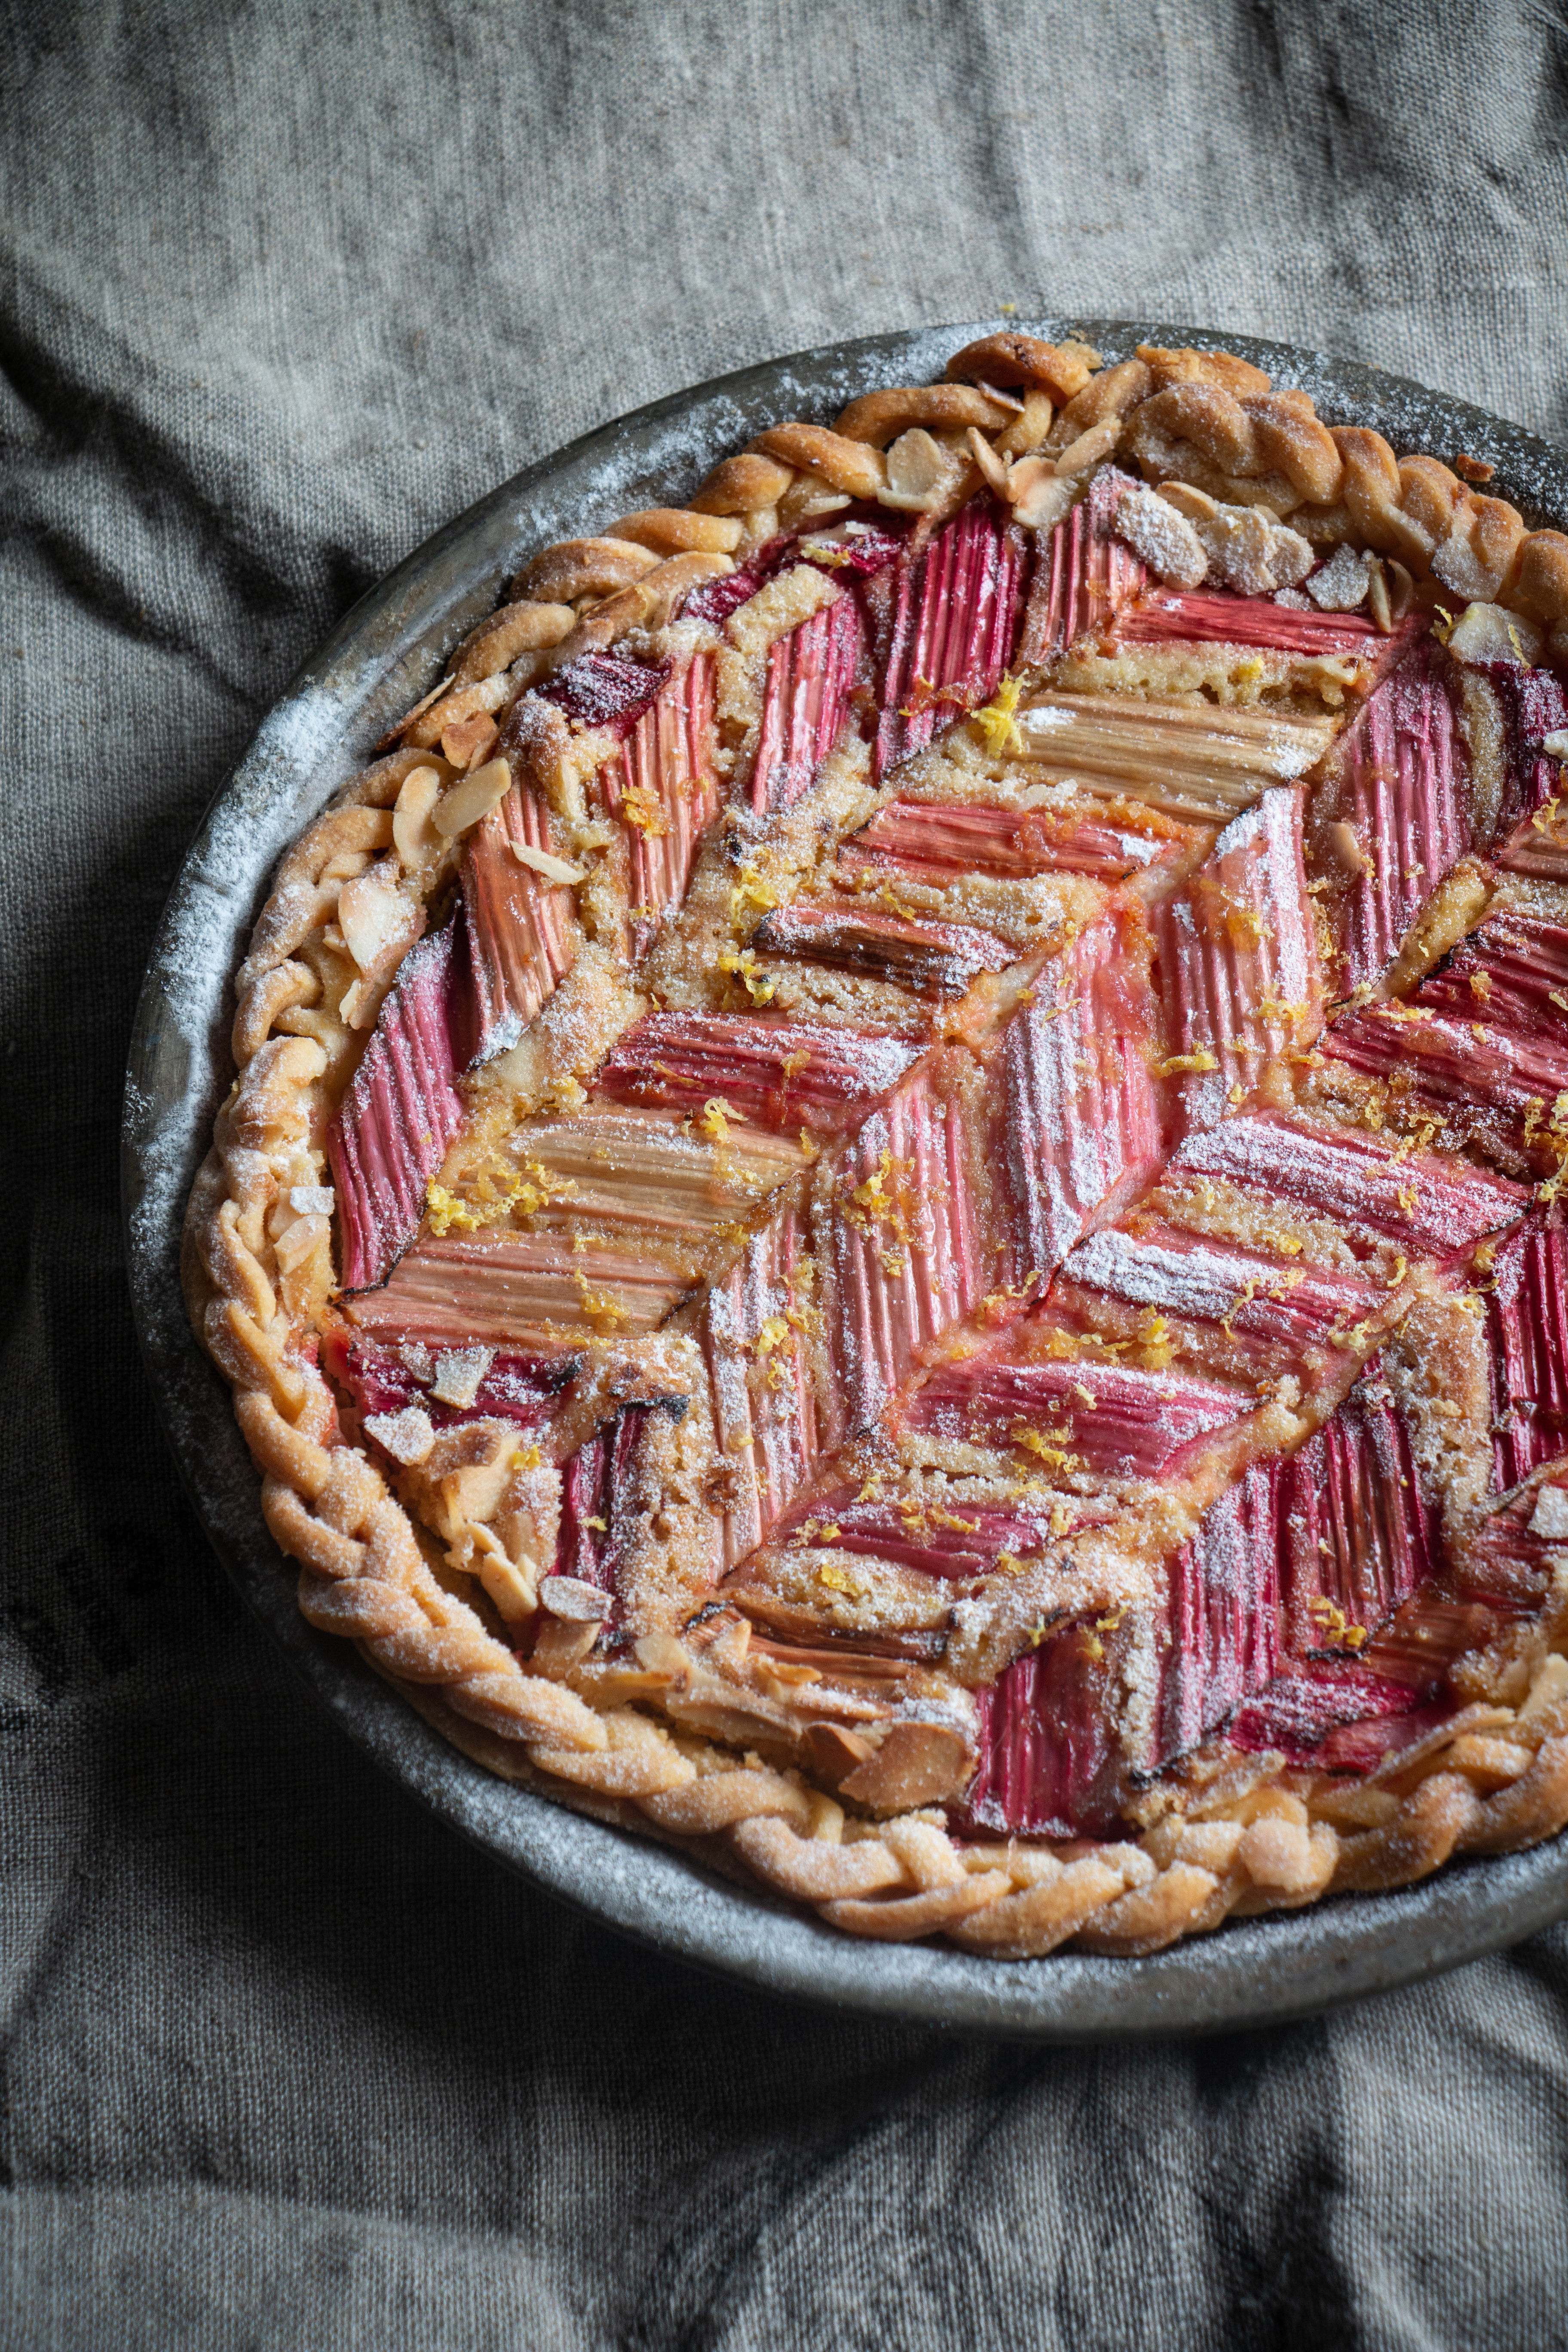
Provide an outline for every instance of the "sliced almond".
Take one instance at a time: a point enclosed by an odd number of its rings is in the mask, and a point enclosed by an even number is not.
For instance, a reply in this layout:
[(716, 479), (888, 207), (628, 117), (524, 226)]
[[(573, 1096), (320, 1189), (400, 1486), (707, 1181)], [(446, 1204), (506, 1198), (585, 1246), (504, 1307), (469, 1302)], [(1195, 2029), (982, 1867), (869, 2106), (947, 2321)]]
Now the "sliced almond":
[(1116, 422), (1109, 421), (1089, 427), (1079, 435), (1058, 454), (1055, 461), (1058, 474), (1064, 478), (1069, 478), (1086, 471), (1114, 452), (1121, 429)]
[(586, 879), (586, 869), (543, 851), (509, 838), (509, 845), (513, 856), (519, 862), (554, 884), (568, 887)]
[(412, 871), (438, 856), (442, 843), (429, 819), (445, 789), (442, 777), (433, 766), (422, 765), (411, 770), (401, 786), (393, 816), (394, 843), (402, 864)]
[(988, 485), (998, 498), (1007, 499), (1009, 479), (1008, 467), (989, 441), (976, 427), (970, 426), (966, 434), (966, 441), (973, 457)]
[(510, 770), (506, 759), (492, 759), (449, 790), (432, 810), (431, 820), (437, 831), (450, 840), (468, 830), (505, 796), (510, 785)]
[(542, 1605), (552, 1616), (574, 1623), (601, 1623), (608, 1617), (611, 1599), (605, 1591), (583, 1580), (568, 1576), (552, 1575), (541, 1580), (538, 1595)]
[(1328, 843), (1337, 862), (1347, 874), (1352, 877), (1360, 877), (1370, 873), (1372, 869), (1364, 850), (1352, 826), (1346, 821), (1336, 821), (1327, 827)]
[(869, 1742), (852, 1731), (828, 1723), (813, 1723), (805, 1728), (803, 1743), (809, 1768), (828, 1785), (837, 1788), (847, 1775), (868, 1762), (876, 1752)]
[(349, 952), (365, 979), (380, 978), (395, 965), (423, 927), (420, 906), (398, 888), (385, 861), (342, 886), (338, 902), (338, 925)]
[(922, 511), (934, 506), (947, 486), (954, 469), (941, 445), (922, 427), (913, 427), (898, 437), (887, 453), (887, 487), (877, 493), (880, 503), (904, 510)]
[(1073, 484), (1059, 478), (1051, 460), (1031, 456), (1016, 462), (1009, 470), (1007, 493), (1018, 522), (1037, 531), (1049, 530), (1070, 509), (1074, 496)]
[(902, 1811), (956, 1795), (966, 1776), (969, 1766), (964, 1742), (956, 1730), (931, 1723), (908, 1721), (892, 1724), (874, 1754), (840, 1782), (840, 1793), (878, 1811)]

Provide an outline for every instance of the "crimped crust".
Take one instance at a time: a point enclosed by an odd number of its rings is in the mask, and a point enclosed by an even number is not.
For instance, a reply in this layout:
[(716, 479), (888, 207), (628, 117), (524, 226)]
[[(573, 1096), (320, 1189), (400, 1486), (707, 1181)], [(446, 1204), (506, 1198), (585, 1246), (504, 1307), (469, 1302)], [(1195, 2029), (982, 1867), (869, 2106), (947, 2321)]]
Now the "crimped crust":
[[(1261, 1012), (1247, 1035), (1174, 1034), (1168, 1024), (1147, 1085), (1191, 1139), (1228, 1121), (1329, 1119), (1433, 1163), (1556, 1191), (1565, 1153), (1539, 1106), (1524, 1127), (1418, 1098), (1355, 1025), (1430, 1022), (1412, 995), (1484, 921), (1562, 925), (1568, 860), (1550, 798), (1506, 843), (1500, 688), (1486, 665), (1568, 664), (1568, 539), (1222, 353), (1098, 355), (1009, 332), (956, 352), (942, 385), (888, 389), (852, 403), (834, 427), (784, 423), (721, 462), (686, 507), (541, 551), (449, 668), (281, 866), (237, 980), (237, 1076), (193, 1193), (184, 1257), (191, 1317), (237, 1407), (310, 1622), (353, 1640), (467, 1753), (565, 1802), (669, 1839), (859, 1936), (936, 1936), (1001, 1958), (1054, 1948), (1141, 1955), (1226, 1917), (1401, 1885), (1458, 1854), (1512, 1852), (1568, 1823), (1568, 1523), (1556, 1456), (1506, 1490), (1487, 1478), (1491, 1408), (1479, 1339), (1496, 1243), (1472, 1237), (1462, 1263), (1350, 1251), (1334, 1218), (1273, 1206), (1185, 1144), (1161, 1173), (1136, 1153), (1137, 1108), (1103, 1068), (1101, 1126), (1125, 1129), (1121, 1187), (1085, 1202), (1066, 1273), (1018, 1262), (900, 1359), (886, 1412), (835, 1410), (805, 1371), (822, 1307), (781, 1267), (795, 1218), (837, 1220), (892, 1283), (998, 1180), (920, 1159), (966, 1118), (983, 1130), (1022, 1007), (1048, 987), (1064, 1023), (1111, 971), (1145, 993), (1184, 953), (1183, 928), (1219, 904)], [(1343, 1410), (1397, 1415), (1451, 1562), (1487, 1551), (1491, 1610), (1456, 1600), (1447, 1634), (1447, 1708), (1354, 1775), (1202, 1725), (1157, 1770), (1121, 1771), (1120, 1834), (986, 1836), (966, 1780), (976, 1757), (976, 1693), (1062, 1624), (1082, 1625), (1085, 1655), (1146, 1716), (1150, 1594), (1252, 1465), (1293, 1457)], [(370, 1433), (340, 1374), (345, 1349), (406, 1328), (443, 1363), (440, 1244), (542, 1296), (528, 1251), (563, 1213), (594, 1239), (585, 1119), (603, 1155), (702, 1153), (701, 1183), (718, 1205), (670, 1251), (579, 1295), (553, 1432), (586, 1445), (629, 1401), (642, 1546), (620, 1646), (596, 1654), (605, 1619), (570, 1575), (542, 1605), (552, 1466), (492, 1420)], [(1037, 1382), (1068, 1361), (1089, 1384), (1163, 1372), (1173, 1359), (1197, 1427), (1241, 1362), (1258, 1402), (1161, 1483), (1064, 1468), (1061, 1422), (1017, 1423), (1071, 1536), (950, 1594), (897, 1562), (834, 1549), (840, 1531), (770, 1501), (795, 1475), (770, 1433), (769, 1381), (816, 1415), (855, 1506), (897, 1476), (906, 1521), (970, 1531), (997, 1487), (992, 1453), (915, 1396), (974, 1350), (946, 1335), (1019, 1329), (1007, 1376)], [(933, 716), (922, 672), (873, 743), (847, 719), (824, 758), (771, 736), (769, 679), (791, 658), (854, 709), (849, 603), (837, 575), (858, 541), (824, 540), (763, 578), (782, 534), (833, 531), (845, 513), (907, 530), (900, 562), (942, 542), (943, 528), (988, 497), (994, 572), (1086, 546), (1076, 605), (1033, 592), (1005, 674)], [(458, 952), (438, 921), (462, 872), (470, 932), (490, 907), (506, 967), (484, 971), (481, 1052), (461, 1087), (448, 1077), (418, 1248), (366, 1292), (341, 1294), (351, 1235), (342, 1183), (329, 1193), (326, 1140), (352, 1090), (374, 1083), (387, 1006), (418, 960)], [(784, 1129), (739, 1123), (718, 1085), (679, 1120), (604, 1080), (634, 1020), (731, 1018), (766, 1006), (815, 1039), (836, 1026), (877, 1066), (915, 1071), (904, 1130), (877, 1155), (879, 1111), (795, 1146)], [(1382, 890), (1382, 933), (1346, 912), (1378, 772), (1352, 722), (1378, 667), (1436, 615), (1490, 855), (1447, 848), (1438, 889)], [(1183, 1249), (1288, 1253), (1289, 1283), (1247, 1285), (1222, 1322), (1177, 1296), (1175, 1340), (1118, 1306), (1106, 1255), (1174, 1232)], [(1167, 646), (1158, 585), (1272, 599), (1350, 550), (1339, 609), (1348, 651), (1184, 635)], [(1318, 928), (1294, 948), (1240, 904), (1237, 821), (1302, 811)], [(1312, 1375), (1238, 1355), (1239, 1306), (1317, 1283), (1384, 1293), (1331, 1320)], [(614, 649), (689, 687), (652, 712), (653, 736), (551, 699), (552, 680)], [(1289, 980), (1292, 952), (1342, 1018), (1321, 1040)], [(1149, 566), (1142, 638), (1108, 632), (1111, 614)], [(970, 839), (1006, 825), (1006, 859), (964, 867)], [(762, 562), (751, 594), (726, 613), (705, 594)], [(1342, 1656), (1367, 1628), (1319, 1619)], [(1079, 865), (1050, 863), (1070, 809)]]

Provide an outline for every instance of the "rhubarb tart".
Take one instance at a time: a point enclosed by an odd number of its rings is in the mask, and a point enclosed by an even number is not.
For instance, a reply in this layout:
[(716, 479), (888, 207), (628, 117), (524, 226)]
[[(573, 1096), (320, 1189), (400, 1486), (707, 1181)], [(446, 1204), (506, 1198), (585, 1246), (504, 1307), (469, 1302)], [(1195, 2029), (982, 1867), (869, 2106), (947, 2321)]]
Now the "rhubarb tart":
[(226, 1380), (309, 1622), (349, 1640), (459, 1748), (499, 1775), (669, 1843), (858, 1937), (946, 1939), (999, 1960), (1075, 1948), (1116, 1955), (1543, 1841), (1568, 1822), (1568, 536), (1528, 526), (1468, 456), (1400, 450), (1226, 352), (1144, 347), (1122, 361), (1007, 331), (955, 351), (942, 383), (871, 392), (829, 422), (780, 422), (719, 462), (679, 507), (583, 513), (581, 537), (534, 551), (426, 695), (284, 858), (237, 979), (236, 1076), (191, 1200), (184, 1261), (191, 1318)]

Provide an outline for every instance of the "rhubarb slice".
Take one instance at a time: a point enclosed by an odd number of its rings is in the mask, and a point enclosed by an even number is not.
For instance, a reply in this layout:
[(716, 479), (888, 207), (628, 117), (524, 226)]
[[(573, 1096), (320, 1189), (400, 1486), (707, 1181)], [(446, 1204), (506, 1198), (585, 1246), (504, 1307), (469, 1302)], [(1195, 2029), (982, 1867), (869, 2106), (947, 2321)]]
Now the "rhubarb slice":
[(1014, 1662), (990, 1688), (974, 1693), (979, 1733), (977, 1770), (952, 1825), (961, 1832), (1047, 1837), (1110, 1836), (1118, 1827), (1117, 1759), (1102, 1643), (1090, 1627), (1075, 1625), (1050, 1636)]
[(1163, 1150), (1163, 1089), (1150, 1073), (1157, 1013), (1148, 975), (1149, 942), (1135, 909), (1110, 910), (1083, 929), (1064, 955), (1045, 968), (1028, 1001), (1009, 1017), (992, 1057), (994, 1135), (988, 1163), (1008, 1202), (1005, 1255), (997, 1275), (1000, 1287), (1044, 1285), (1055, 1265), (1079, 1238), (1089, 1216), (1150, 1171)]
[(1026, 1504), (1005, 1507), (964, 1501), (951, 1509), (937, 1507), (913, 1489), (900, 1496), (864, 1496), (849, 1487), (832, 1487), (812, 1495), (807, 1505), (797, 1507), (777, 1530), (777, 1539), (795, 1548), (811, 1546), (889, 1561), (944, 1582), (968, 1582), (995, 1572), (1001, 1561), (1014, 1562), (1039, 1550), (1054, 1533), (1048, 1509), (1031, 1511)]
[(789, 957), (891, 982), (921, 997), (951, 1000), (963, 996), (981, 972), (1000, 971), (1017, 960), (1017, 950), (996, 934), (978, 927), (930, 921), (882, 912), (858, 900), (800, 902), (768, 912), (752, 937), (757, 954)]
[(805, 1127), (816, 1138), (843, 1133), (897, 1085), (921, 1049), (907, 1040), (818, 1023), (787, 1021), (761, 1013), (744, 1017), (663, 1012), (647, 1015), (624, 1034), (596, 1074), (592, 1091), (601, 1097), (700, 1114), (718, 1100), (727, 1116), (779, 1132)]
[(1015, 756), (1028, 761), (1033, 776), (1113, 800), (1141, 802), (1182, 824), (1223, 824), (1255, 802), (1268, 785), (1298, 780), (1321, 760), (1333, 737), (1331, 721), (1284, 718), (1274, 713), (1122, 698), (1052, 693), (1032, 697), (1016, 716), (1021, 741)]
[(594, 650), (579, 656), (533, 688), (534, 694), (558, 707), (568, 719), (624, 740), (651, 706), (670, 676), (668, 663), (647, 665), (610, 650)]
[(1279, 1594), (1275, 1492), (1271, 1465), (1249, 1468), (1209, 1509), (1195, 1537), (1181, 1548), (1167, 1567), (1165, 1596), (1156, 1632), (1156, 1654), (1161, 1668), (1152, 1763), (1163, 1764), (1198, 1743), (1272, 1678), (1279, 1664)]
[(730, 1271), (710, 1284), (696, 1328), (707, 1365), (720, 1475), (715, 1483), (715, 1508), (721, 1518), (724, 1565), (728, 1569), (753, 1550), (803, 1486), (822, 1447), (815, 1334), (821, 1318), (816, 1304), (816, 1269), (804, 1217), (792, 1208), (754, 1235)]
[(1203, 1448), (1205, 1438), (1252, 1411), (1256, 1400), (1232, 1388), (1173, 1372), (1152, 1372), (1115, 1364), (991, 1359), (969, 1360), (940, 1368), (914, 1394), (904, 1412), (908, 1428), (922, 1434), (1014, 1451), (1019, 1469), (1062, 1477), (1079, 1472), (1100, 1478), (1147, 1480), (1180, 1478)]
[(1543, 739), (1568, 730), (1568, 698), (1560, 680), (1549, 671), (1496, 661), (1480, 666), (1500, 708), (1503, 722), (1503, 790), (1492, 838), (1501, 842), (1528, 822), (1561, 792), (1561, 762), (1543, 750)]
[(1143, 1332), (1167, 1363), (1176, 1353), (1223, 1365), (1227, 1374), (1257, 1380), (1337, 1371), (1386, 1327), (1393, 1297), (1381, 1279), (1300, 1265), (1289, 1258), (1207, 1239), (1140, 1213), (1135, 1232), (1110, 1226), (1092, 1234), (1068, 1256), (1052, 1289), (1045, 1317), (1066, 1329)]
[(826, 1230), (830, 1280), (823, 1304), (830, 1375), (825, 1410), (832, 1444), (840, 1445), (872, 1424), (926, 1351), (944, 1332), (976, 1311), (981, 1293), (975, 1143), (961, 1091), (943, 1097), (944, 1056), (921, 1068), (865, 1123), (836, 1171), (833, 1207)]
[[(559, 1404), (561, 1392), (575, 1372), (579, 1360), (568, 1352), (547, 1355), (496, 1350), (484, 1347), (443, 1354), (426, 1344), (405, 1341), (395, 1347), (364, 1337), (352, 1337), (344, 1333), (329, 1341), (324, 1356), (329, 1370), (352, 1392), (364, 1420), (395, 1418), (412, 1409), (424, 1412), (434, 1430), (462, 1425), (478, 1419), (502, 1419), (532, 1434), (544, 1427)], [(453, 1404), (437, 1392), (451, 1384), (449, 1368), (454, 1364), (468, 1376), (458, 1383), (470, 1393), (467, 1404)]]
[[(1320, 824), (1349, 824), (1363, 855), (1363, 871), (1331, 892), (1327, 902), (1336, 993), (1346, 994), (1374, 981), (1394, 956), (1412, 919), (1450, 868), (1472, 847), (1468, 758), (1458, 730), (1439, 651), (1427, 640), (1377, 688), (1336, 750), (1333, 782), (1320, 798)], [(1331, 881), (1342, 881), (1343, 861), (1330, 856), (1325, 864)]]
[(1220, 835), (1210, 857), (1180, 891), (1159, 906), (1153, 914), (1169, 1054), (1162, 1069), (1179, 1080), (1180, 1123), (1188, 1129), (1210, 1128), (1252, 1096), (1270, 1062), (1310, 1046), (1322, 1024), (1324, 998), (1302, 862), (1300, 795), (1275, 787)]
[(1541, 1465), (1568, 1450), (1568, 1231), (1560, 1207), (1537, 1210), (1495, 1250), (1487, 1305), (1491, 1371), (1495, 1475), (1499, 1489), (1510, 1488)]
[(1137, 486), (1131, 476), (1107, 466), (1093, 478), (1087, 494), (1052, 530), (1047, 543), (1037, 554), (1018, 655), (1022, 664), (1044, 665), (1081, 639), (1105, 638), (1148, 577), (1145, 565), (1113, 531), (1115, 509), (1123, 492)]
[(557, 856), (550, 814), (539, 793), (520, 781), (476, 827), (464, 858), (461, 881), (478, 1033), (475, 1060), (483, 1063), (514, 1045), (575, 961), (579, 940), (570, 889), (551, 879), (530, 860)]
[(1135, 826), (1070, 807), (1064, 812), (956, 803), (893, 801), (840, 848), (837, 876), (849, 887), (881, 877), (939, 889), (973, 876), (999, 880), (1027, 878), (1051, 873), (1074, 873), (1110, 881), (1156, 866), (1179, 856), (1190, 836), (1151, 813)]
[(1507, 910), (1488, 918), (1405, 1001), (1370, 1004), (1334, 1022), (1325, 1041), (1327, 1051), (1356, 1071), (1392, 1083), (1405, 1120), (1419, 1115), (1506, 1150), (1560, 1166), (1568, 1159), (1568, 1108), (1558, 1100), (1568, 1087), (1568, 929), (1521, 912)]
[(643, 956), (651, 945), (665, 914), (685, 898), (702, 834), (717, 811), (719, 796), (713, 768), (714, 657), (700, 653), (659, 689), (626, 737), (621, 753), (600, 772), (606, 805), (626, 830), (630, 850), (631, 944), (634, 957)]
[(1327, 1651), (1352, 1655), (1440, 1566), (1439, 1500), (1418, 1465), (1407, 1428), (1373, 1366), (1306, 1447), (1277, 1467), (1275, 1485), (1281, 1559), (1280, 1591), (1285, 1653), (1302, 1661)]
[(459, 917), (414, 947), (385, 999), (361, 1063), (329, 1127), (327, 1141), (341, 1221), (342, 1288), (353, 1291), (380, 1284), (413, 1239), (424, 1212), (426, 1182), (438, 1171), (461, 1123), (464, 1105), (453, 1081), (469, 1065), (475, 1024), (466, 982), (467, 952)]
[(1012, 662), (1018, 635), (1027, 553), (1024, 535), (988, 492), (972, 500), (922, 550), (903, 555), (894, 572), (876, 657), (881, 714), (875, 747), (875, 774), (879, 782), (900, 761), (929, 744), (938, 729), (991, 698)]
[(682, 1396), (623, 1405), (563, 1466), (559, 1529), (553, 1573), (587, 1584), (610, 1597), (605, 1622), (612, 1632), (619, 1627), (625, 1611), (618, 1575), (633, 1529), (633, 1468), (638, 1444), (652, 1416), (663, 1412), (681, 1417), (689, 1402)]
[(650, 1330), (661, 1322), (688, 1286), (683, 1277), (637, 1251), (596, 1244), (578, 1253), (561, 1235), (507, 1233), (423, 1234), (380, 1288), (349, 1303), (349, 1318), (362, 1329), (451, 1347), (471, 1341), (564, 1344), (594, 1334), (626, 1337)]
[(1513, 1223), (1530, 1203), (1527, 1189), (1457, 1158), (1411, 1150), (1367, 1131), (1275, 1113), (1241, 1114), (1184, 1141), (1169, 1161), (1166, 1182), (1222, 1181), (1278, 1201), (1300, 1216), (1317, 1218), (1399, 1244), (1411, 1261), (1426, 1260), (1446, 1267), (1459, 1264), (1487, 1234)]
[[(1187, 641), (1242, 645), (1314, 656), (1379, 655), (1391, 642), (1380, 635), (1372, 622), (1353, 614), (1297, 609), (1278, 604), (1269, 597), (1251, 598), (1226, 591), (1204, 590), (1186, 592), (1152, 587), (1121, 610), (1115, 625), (1115, 637), (1121, 644), (1157, 644)], [(1400, 642), (1426, 627), (1424, 617), (1405, 625)]]
[(1330, 1770), (1363, 1772), (1376, 1769), (1390, 1748), (1407, 1743), (1452, 1712), (1452, 1706), (1427, 1707), (1409, 1685), (1348, 1664), (1298, 1670), (1279, 1679), (1256, 1700), (1242, 1706), (1226, 1727), (1227, 1741), (1244, 1753), (1282, 1752), (1288, 1762)]
[(760, 813), (791, 808), (810, 789), (819, 767), (837, 744), (848, 715), (851, 693), (864, 643), (864, 628), (858, 599), (847, 593), (768, 646), (763, 709), (751, 785), (752, 806)]

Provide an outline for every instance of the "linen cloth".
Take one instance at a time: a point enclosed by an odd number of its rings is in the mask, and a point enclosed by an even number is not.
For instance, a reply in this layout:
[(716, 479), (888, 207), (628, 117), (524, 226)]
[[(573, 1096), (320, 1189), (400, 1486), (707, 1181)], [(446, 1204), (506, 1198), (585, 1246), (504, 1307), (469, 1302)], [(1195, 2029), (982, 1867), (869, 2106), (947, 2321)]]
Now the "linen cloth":
[(297, 664), (360, 591), (479, 492), (598, 420), (720, 371), (834, 337), (993, 312), (1143, 316), (1300, 340), (1402, 370), (1552, 435), (1568, 430), (1563, 336), (1568, 24), (1560, 6), (1109, 0), (1089, 10), (1008, 0), (377, 5), (9, 3), (0, 8), (4, 847), (4, 1593), (0, 2344), (119, 2352), (289, 2348), (889, 2347), (1563, 2347), (1568, 2340), (1568, 1929), (1425, 1987), (1279, 2032), (1079, 2053), (971, 2042), (785, 2006), (651, 1958), (538, 1897), (437, 1826), (342, 1741), (239, 1606), (182, 1502), (135, 1354), (121, 1269), (115, 1157), (119, 1085), (134, 997), (161, 904), (205, 803)]

